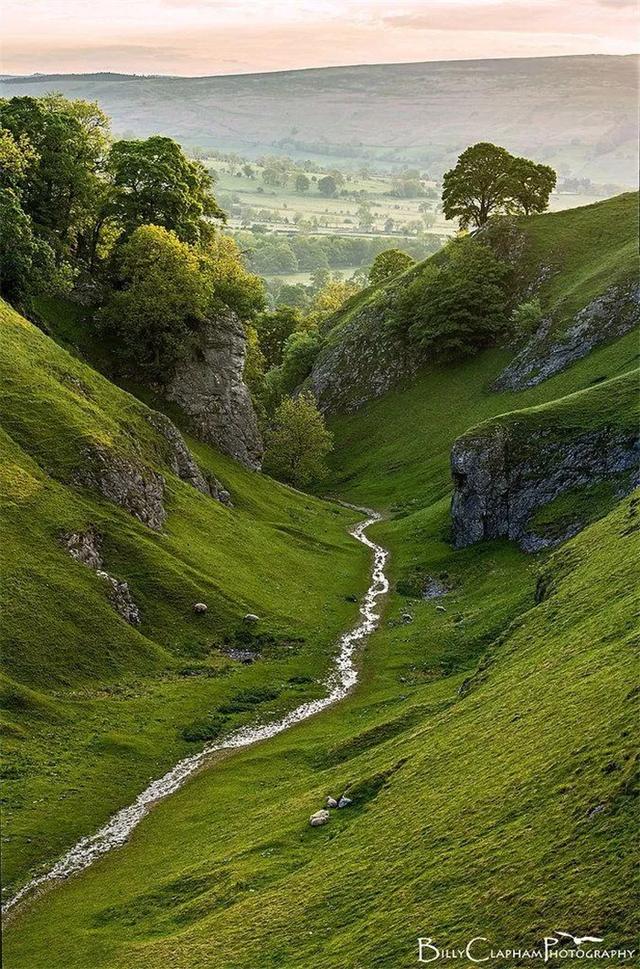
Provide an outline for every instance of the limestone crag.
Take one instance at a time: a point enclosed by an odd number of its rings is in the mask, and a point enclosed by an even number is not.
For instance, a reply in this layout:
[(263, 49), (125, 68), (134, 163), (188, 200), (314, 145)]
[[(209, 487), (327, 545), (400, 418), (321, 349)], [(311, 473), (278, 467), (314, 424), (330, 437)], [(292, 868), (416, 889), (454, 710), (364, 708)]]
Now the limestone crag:
[(380, 397), (403, 380), (415, 374), (421, 362), (417, 353), (409, 350), (402, 340), (384, 324), (382, 308), (375, 304), (361, 308), (355, 318), (342, 327), (337, 340), (331, 343), (318, 355), (308, 382), (321, 410), (328, 413), (341, 411), (354, 412), (368, 401)]
[(242, 323), (235, 314), (228, 310), (216, 318), (208, 321), (201, 331), (199, 345), (189, 358), (178, 365), (177, 371), (161, 391), (166, 398), (177, 403), (189, 417), (195, 433), (203, 440), (213, 445), (251, 469), (260, 469), (263, 452), (263, 444), (249, 390), (242, 379), (246, 352), (246, 337)]
[(640, 324), (640, 285), (635, 283), (624, 286), (613, 286), (578, 312), (566, 328), (558, 336), (554, 331), (552, 317), (546, 319), (535, 334), (495, 381), (495, 390), (517, 390), (535, 386), (554, 374), (563, 370), (598, 346), (620, 337)]
[(74, 483), (90, 488), (126, 510), (144, 524), (157, 531), (161, 530), (166, 519), (166, 511), (163, 504), (165, 485), (165, 477), (150, 467), (138, 463), (123, 455), (99, 445), (95, 445), (86, 450), (84, 463), (74, 474)]
[[(517, 542), (528, 552), (551, 545), (549, 540), (536, 535), (529, 524), (536, 511), (560, 495), (573, 489), (614, 478), (622, 493), (627, 492), (637, 483), (640, 453), (638, 433), (606, 428), (591, 431), (566, 440), (557, 440), (548, 429), (522, 435), (513, 426), (498, 424), (485, 431), (463, 437), (454, 444), (451, 457), (454, 491), (451, 510), (455, 548), (461, 548), (483, 540), (506, 537)], [(581, 523), (576, 521), (562, 540), (579, 530)]]
[(163, 457), (171, 471), (182, 480), (204, 494), (212, 497), (231, 507), (231, 497), (219, 480), (210, 474), (204, 475), (192, 455), (181, 433), (169, 418), (159, 412), (153, 411), (147, 417), (148, 421), (163, 437), (167, 446), (163, 450)]

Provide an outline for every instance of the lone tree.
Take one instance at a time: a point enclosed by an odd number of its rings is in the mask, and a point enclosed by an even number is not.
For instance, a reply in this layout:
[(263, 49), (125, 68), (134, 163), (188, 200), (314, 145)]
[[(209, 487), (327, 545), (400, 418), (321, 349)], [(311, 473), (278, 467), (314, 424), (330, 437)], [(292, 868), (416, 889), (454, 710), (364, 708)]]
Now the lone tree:
[(484, 225), (492, 215), (503, 213), (517, 213), (530, 214), (544, 211), (548, 205), (549, 196), (556, 183), (556, 173), (550, 167), (511, 155), (506, 149), (489, 143), (479, 143), (468, 148), (461, 154), (455, 167), (444, 175), (442, 200), (444, 216), (448, 219), (458, 218), (461, 229), (471, 226), (478, 228)]
[(265, 469), (276, 477), (298, 486), (305, 486), (322, 477), (326, 472), (324, 460), (333, 445), (332, 436), (325, 426), (324, 420), (312, 395), (307, 393), (295, 398), (288, 397), (283, 400), (275, 412), (273, 427), (266, 436)]
[(298, 173), (295, 178), (295, 188), (296, 192), (302, 194), (308, 191), (311, 185), (309, 178), (303, 173)]
[(338, 189), (338, 185), (336, 179), (333, 175), (326, 175), (318, 180), (317, 185), (319, 193), (327, 197), (334, 197)]
[(374, 285), (380, 284), (404, 271), (415, 264), (415, 260), (408, 254), (397, 248), (393, 248), (382, 252), (376, 256), (369, 272), (369, 282)]

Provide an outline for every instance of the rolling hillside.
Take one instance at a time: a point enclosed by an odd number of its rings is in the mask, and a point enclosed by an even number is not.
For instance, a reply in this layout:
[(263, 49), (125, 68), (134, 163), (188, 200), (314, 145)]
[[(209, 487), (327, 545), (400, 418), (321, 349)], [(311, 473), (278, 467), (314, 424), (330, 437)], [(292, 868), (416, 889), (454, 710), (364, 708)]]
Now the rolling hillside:
[[(605, 330), (591, 349), (531, 386), (500, 390), (497, 379), (514, 356), (514, 347), (489, 350), (461, 363), (432, 366), (351, 414), (335, 413), (330, 421), (336, 437), (330, 491), (387, 512), (371, 535), (390, 549), (392, 589), (381, 628), (366, 645), (360, 684), (343, 703), (270, 740), (220, 760), (155, 809), (123, 847), (16, 913), (5, 934), (5, 958), (11, 969), (139, 968), (255, 969), (256, 961), (282, 969), (404, 969), (416, 964), (419, 935), (451, 948), (481, 933), (496, 947), (535, 946), (558, 925), (603, 937), (610, 948), (634, 945), (631, 851), (639, 789), (633, 742), (639, 692), (634, 688), (635, 584), (640, 526), (640, 495), (594, 486), (547, 503), (536, 522), (563, 543), (532, 556), (504, 537), (453, 548), (451, 450), (495, 430), (532, 440), (541, 431), (561, 442), (588, 433), (632, 435), (637, 424), (638, 332)], [(288, 705), (324, 667), (329, 642), (354, 616), (349, 597), (362, 590), (364, 561), (344, 535), (351, 514), (247, 472), (187, 439), (200, 467), (216, 474), (235, 502), (232, 510), (171, 475), (145, 409), (7, 309), (4, 313), (7, 452), (6, 504), (19, 553), (11, 569), (11, 625), (29, 648), (17, 654), (8, 691), (8, 729), (14, 764), (10, 842), (4, 856), (18, 880), (54, 846), (93, 826), (106, 810), (186, 745), (175, 738), (178, 727), (227, 702), (238, 686), (281, 689), (259, 711)], [(629, 202), (532, 220), (531, 250), (548, 265), (573, 241), (543, 292), (561, 333), (610, 280), (605, 271), (629, 242), (618, 208)], [(75, 485), (68, 472), (96, 436), (108, 447), (141, 441), (137, 459), (166, 476), (168, 520), (162, 535)], [(59, 532), (90, 524), (105, 533), (109, 564), (144, 607), (140, 632), (122, 630), (97, 579), (60, 548)], [(266, 617), (262, 661), (217, 678), (226, 645), (239, 646), (242, 613), (250, 608)], [(64, 596), (74, 653), (53, 655), (46, 624)], [(321, 828), (309, 827), (309, 815), (345, 790), (353, 802)], [(89, 609), (104, 625), (93, 672), (79, 665), (95, 646), (95, 632), (83, 639), (83, 617)], [(33, 656), (43, 656), (61, 671), (55, 691), (44, 691)], [(210, 604), (206, 637), (190, 609), (200, 597)], [(568, 540), (559, 526), (570, 512), (581, 529)], [(548, 478), (556, 468), (541, 446), (539, 476)], [(284, 644), (297, 646), (286, 660), (277, 656)]]
[[(357, 611), (346, 599), (363, 588), (368, 561), (345, 531), (357, 515), (298, 493), (245, 469), (202, 444), (189, 442), (204, 478), (225, 484), (232, 507), (179, 478), (169, 441), (157, 429), (159, 416), (80, 362), (3, 303), (0, 309), (2, 471), (3, 753), (8, 760), (3, 779), (3, 882), (5, 893), (137, 794), (150, 775), (157, 775), (209, 737), (267, 711), (287, 708), (322, 689), (315, 679), (328, 667), (338, 634)], [(126, 584), (140, 621), (123, 618), (106, 573)], [(123, 491), (115, 491), (108, 469), (117, 470)], [(144, 509), (167, 516), (160, 529)], [(261, 617), (254, 629), (242, 621), (249, 612)], [(228, 714), (211, 718), (211, 711), (227, 704)], [(193, 611), (198, 601), (209, 606), (205, 615)], [(161, 483), (162, 498), (150, 487)], [(134, 488), (145, 480), (146, 494)]]
[(361, 163), (409, 164), (421, 167), (438, 178), (467, 144), (486, 139), (557, 168), (561, 176), (577, 176), (634, 188), (637, 182), (637, 148), (635, 130), (637, 61), (633, 56), (574, 56), (560, 57), (361, 66), (251, 75), (192, 78), (146, 77), (107, 74), (85, 75), (40, 75), (2, 80), (0, 92), (5, 97), (58, 90), (67, 96), (97, 99), (114, 121), (115, 131), (140, 137), (161, 131), (188, 146), (213, 146), (255, 157), (266, 152)]

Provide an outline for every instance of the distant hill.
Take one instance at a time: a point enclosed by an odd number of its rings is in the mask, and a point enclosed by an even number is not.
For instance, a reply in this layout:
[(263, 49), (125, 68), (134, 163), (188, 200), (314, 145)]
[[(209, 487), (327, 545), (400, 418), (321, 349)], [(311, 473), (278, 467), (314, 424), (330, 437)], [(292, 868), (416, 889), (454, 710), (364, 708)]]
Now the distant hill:
[(477, 140), (491, 140), (555, 166), (563, 176), (578, 176), (631, 187), (636, 184), (637, 154), (635, 126), (637, 58), (633, 56), (581, 56), (463, 61), (341, 67), (261, 74), (189, 78), (109, 74), (41, 75), (0, 80), (2, 96), (59, 91), (68, 96), (96, 99), (112, 117), (116, 132), (144, 136), (162, 131), (187, 145), (233, 150), (253, 157), (267, 151), (356, 162), (413, 163), (439, 176), (465, 146)]

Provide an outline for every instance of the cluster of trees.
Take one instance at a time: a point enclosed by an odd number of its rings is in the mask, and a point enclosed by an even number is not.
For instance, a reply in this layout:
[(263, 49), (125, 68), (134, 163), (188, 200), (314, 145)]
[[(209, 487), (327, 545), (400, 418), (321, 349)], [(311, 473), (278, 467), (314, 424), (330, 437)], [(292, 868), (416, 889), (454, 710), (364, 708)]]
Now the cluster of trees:
[(430, 351), (443, 358), (453, 358), (471, 354), (492, 344), (508, 328), (510, 316), (509, 279), (509, 265), (497, 257), (490, 246), (469, 236), (450, 241), (439, 260), (429, 262), (401, 291), (394, 293), (387, 317), (392, 325), (401, 330), (418, 349)]
[[(388, 248), (390, 241), (388, 237), (372, 238), (326, 235), (314, 237), (301, 234), (286, 236), (275, 234), (240, 231), (234, 236), (242, 250), (246, 253), (248, 264), (253, 271), (265, 275), (269, 275), (319, 270), (339, 269), (369, 266), (377, 255)], [(403, 240), (402, 249), (414, 259), (422, 259), (439, 248), (440, 242), (438, 236), (425, 236)]]
[(109, 120), (96, 104), (51, 95), (40, 98), (21, 97), (0, 101), (0, 292), (24, 307), (35, 295), (82, 290), (93, 306), (95, 321), (110, 337), (115, 356), (132, 369), (141, 369), (159, 379), (167, 375), (181, 355), (188, 352), (201, 324), (217, 303), (225, 303), (246, 319), (265, 308), (264, 284), (245, 269), (236, 242), (218, 232), (215, 223), (225, 218), (212, 193), (210, 176), (200, 162), (188, 159), (178, 145), (169, 138), (155, 136), (142, 140), (112, 141)]
[(444, 175), (442, 200), (444, 213), (447, 219), (457, 218), (462, 229), (472, 226), (478, 228), (486, 224), (490, 217), (499, 214), (531, 214), (544, 211), (548, 205), (550, 195), (556, 184), (556, 172), (548, 166), (536, 163), (526, 158), (513, 156), (504, 148), (488, 143), (478, 143), (466, 149), (460, 156), (455, 167)]

